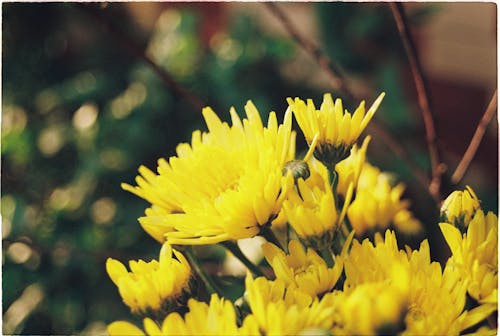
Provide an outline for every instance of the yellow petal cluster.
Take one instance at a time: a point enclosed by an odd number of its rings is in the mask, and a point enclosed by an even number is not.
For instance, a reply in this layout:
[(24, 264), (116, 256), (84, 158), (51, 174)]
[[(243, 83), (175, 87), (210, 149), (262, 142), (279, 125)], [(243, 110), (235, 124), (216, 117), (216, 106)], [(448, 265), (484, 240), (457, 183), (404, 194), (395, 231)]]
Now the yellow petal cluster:
[[(400, 283), (390, 282), (372, 282), (360, 284), (348, 292), (338, 292), (335, 301), (340, 317), (339, 323), (334, 329), (332, 334), (337, 335), (349, 334), (350, 335), (394, 335), (404, 329), (404, 319), (408, 305), (408, 293), (407, 288), (403, 289), (397, 286)], [(402, 275), (408, 275), (404, 271)]]
[(263, 277), (253, 279), (251, 275), (248, 275), (245, 282), (246, 286), (246, 295), (252, 314), (246, 317), (245, 322), (252, 323), (257, 323), (260, 334), (271, 335), (297, 335), (312, 330), (316, 331), (316, 335), (320, 331), (328, 331), (331, 327), (335, 319), (334, 310), (334, 306), (330, 304), (330, 301), (316, 298), (312, 299), (309, 295), (285, 286), (284, 280), (278, 279), (271, 281)]
[(421, 223), (411, 215), (408, 209), (409, 205), (409, 201), (401, 199), (405, 188), (402, 182), (393, 187), (391, 184), (391, 176), (366, 162), (365, 162), (360, 175), (358, 182), (355, 199), (350, 205), (347, 211), (347, 215), (350, 223), (357, 235), (361, 235), (368, 231), (384, 230), (393, 224), (400, 231), (408, 233), (413, 233), (418, 232), (421, 228)]
[(462, 235), (458, 228), (448, 223), (440, 223), (440, 227), (452, 252), (452, 256), (448, 262), (463, 271), (463, 276), (468, 280), (468, 294), (480, 303), (497, 305), (498, 301), (498, 219), (496, 215), (490, 212), (485, 216), (482, 210), (477, 210), (472, 220), (469, 222), (467, 232)]
[(474, 191), (468, 186), (466, 186), (466, 190), (461, 191), (457, 190), (452, 192), (443, 202), (441, 209), (441, 219), (443, 222), (450, 223), (461, 228), (466, 228), (476, 212), (476, 211), (480, 209), (480, 205), (479, 200)]
[(296, 182), (296, 189), (289, 192), (283, 206), (288, 221), (301, 240), (311, 246), (322, 249), (333, 241), (333, 238), (340, 224), (343, 220), (352, 194), (352, 185), (348, 192), (343, 208), (339, 213), (328, 179), (328, 173), (324, 165), (317, 161), (312, 161), (310, 165), (310, 177), (306, 180), (299, 178)]
[(315, 151), (315, 157), (321, 161), (336, 164), (345, 158), (349, 153), (351, 147), (356, 141), (371, 119), (378, 108), (385, 94), (381, 93), (370, 108), (366, 112), (364, 100), (352, 114), (343, 108), (341, 99), (337, 98), (335, 102), (330, 94), (324, 94), (323, 101), (318, 111), (311, 99), (306, 102), (299, 98), (288, 98), (287, 100), (304, 135), (308, 143), (311, 144), (315, 136), (318, 136), (318, 145)]
[[(117, 287), (126, 305), (144, 318), (142, 329), (126, 321), (112, 322), (107, 329), (110, 335), (369, 335), (456, 335), (476, 330), (478, 335), (490, 333), (498, 301), (498, 217), (490, 212), (485, 215), (473, 190), (469, 188), (452, 193), (443, 203), (440, 227), (452, 253), (445, 266), (431, 260), (429, 242), (424, 240), (418, 249), (400, 249), (394, 231), (386, 230), (391, 225), (401, 232), (414, 234), (423, 227), (409, 210), (409, 201), (402, 198), (405, 185), (393, 183), (393, 177), (366, 162), (366, 150), (371, 137), (367, 136), (359, 148), (355, 143), (383, 100), (383, 92), (366, 112), (363, 101), (353, 114), (343, 109), (342, 101), (326, 93), (319, 110), (311, 100), (291, 99), (282, 124), (278, 124), (276, 114), (272, 112), (265, 127), (255, 106), (249, 101), (245, 107), (246, 117), (242, 121), (234, 109), (230, 110), (232, 125), (224, 122), (208, 107), (202, 111), (209, 132), (193, 131), (191, 142), (178, 145), (176, 156), (159, 160), (156, 172), (140, 166), (135, 186), (123, 184), (123, 188), (148, 201), (151, 205), (139, 221), (146, 232), (163, 244), (158, 261), (130, 261), (130, 271), (120, 262), (110, 258), (106, 264), (108, 274)], [(194, 256), (189, 260), (208, 291), (214, 293), (206, 303), (189, 298), (193, 277), (189, 263), (171, 244), (212, 244), (261, 235), (274, 242), (279, 241), (268, 228), (285, 227), (287, 249), (266, 241), (261, 247), (262, 253), (274, 272), (275, 280), (246, 274), (244, 294), (236, 308), (231, 301), (218, 297), (222, 292), (204, 271)], [(293, 113), (311, 148), (303, 160), (295, 160), (295, 134), (291, 129)], [(264, 274), (260, 268), (227, 242), (225, 246), (255, 274)], [(369, 238), (352, 241), (355, 234)]]
[(110, 324), (107, 329), (109, 336), (130, 335), (163, 335), (167, 336), (180, 335), (241, 335), (258, 334), (257, 326), (250, 320), (239, 327), (237, 325), (235, 309), (230, 301), (220, 298), (215, 294), (213, 294), (209, 304), (192, 299), (189, 300), (188, 305), (189, 310), (183, 317), (177, 313), (171, 313), (165, 318), (160, 326), (147, 317), (143, 322), (145, 332), (129, 322), (123, 321), (117, 321)]
[(163, 158), (158, 161), (157, 175), (145, 167), (140, 167), (136, 187), (123, 183), (123, 188), (145, 199), (153, 205), (146, 212), (146, 216), (139, 219), (144, 229), (160, 242), (166, 238), (170, 244), (212, 244), (227, 240), (253, 237), (258, 234), (262, 226), (271, 221), (279, 212), (286, 192), (287, 178), (282, 175), (284, 164), (294, 158), (295, 149), (294, 134), (291, 130), (291, 112), (286, 112), (283, 125), (278, 125), (275, 113), (271, 111), (266, 128), (263, 126), (259, 113), (254, 105), (249, 101), (245, 107), (247, 119), (241, 120), (233, 108), (230, 112), (232, 121), (232, 127), (220, 120), (210, 108), (204, 108), (203, 113), (208, 129), (208, 133), (193, 132), (191, 144), (180, 144), (177, 148), (177, 155), (170, 158), (168, 162)]
[[(181, 253), (171, 248), (168, 244), (164, 244), (160, 252), (159, 261), (155, 260), (148, 262), (140, 261), (129, 261), (130, 273), (122, 263), (109, 257), (106, 263), (107, 271), (111, 279), (118, 288), (120, 294), (125, 304), (131, 308), (132, 312), (143, 315), (147, 314), (162, 315), (171, 308), (175, 308), (176, 301), (184, 292), (189, 290), (189, 283), (191, 276), (191, 269), (188, 262)], [(177, 259), (173, 258), (174, 254)]]
[[(406, 252), (398, 249), (395, 233), (387, 230), (384, 239), (376, 233), (374, 245), (366, 238), (361, 245), (355, 239), (349, 256), (345, 262), (346, 281), (344, 291), (348, 296), (359, 290), (359, 285), (370, 284), (374, 285), (382, 283), (387, 285), (386, 290), (392, 289), (393, 296), (383, 293), (388, 312), (394, 312), (387, 316), (398, 316), (397, 312), (403, 312), (405, 329), (402, 335), (433, 335), (456, 334), (470, 327), (487, 317), (495, 309), (487, 307), (479, 307), (469, 311), (464, 311), (467, 282), (463, 280), (456, 268), (447, 266), (443, 271), (438, 262), (431, 262), (428, 240), (423, 241), (419, 250), (411, 251), (408, 247)], [(369, 305), (370, 298), (368, 293), (367, 302), (359, 299), (352, 309), (356, 311), (367, 311), (376, 312), (376, 307), (364, 307), (356, 305)], [(357, 323), (357, 316), (349, 323), (348, 314), (344, 314), (346, 325)], [(376, 319), (370, 330), (380, 330), (379, 319)], [(369, 330), (370, 326), (364, 326), (365, 330)]]
[(306, 293), (312, 297), (319, 296), (333, 289), (339, 278), (343, 269), (343, 261), (346, 255), (348, 247), (353, 236), (352, 234), (345, 245), (341, 255), (336, 258), (334, 266), (329, 268), (325, 261), (310, 247), (306, 252), (299, 241), (295, 240), (290, 241), (288, 248), (290, 254), (286, 255), (280, 248), (273, 244), (269, 243), (262, 244), (262, 248), (266, 259), (273, 269), (277, 279), (283, 280), (286, 286), (300, 291)]

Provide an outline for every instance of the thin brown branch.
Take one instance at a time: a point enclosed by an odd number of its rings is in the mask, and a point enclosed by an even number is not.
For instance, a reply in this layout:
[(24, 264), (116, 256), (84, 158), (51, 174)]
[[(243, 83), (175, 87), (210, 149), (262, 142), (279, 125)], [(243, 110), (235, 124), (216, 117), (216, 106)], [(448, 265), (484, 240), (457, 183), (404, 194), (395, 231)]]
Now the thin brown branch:
[(87, 4), (75, 4), (76, 7), (83, 10), (88, 13), (110, 33), (118, 40), (122, 47), (132, 55), (140, 59), (151, 67), (151, 68), (159, 77), (167, 88), (171, 90), (176, 95), (180, 96), (193, 106), (196, 110), (200, 111), (206, 104), (198, 97), (179, 84), (170, 74), (169, 72), (160, 66), (152, 59), (122, 31), (117, 27), (103, 14), (101, 10)]
[(408, 59), (415, 84), (418, 97), (418, 102), (422, 113), (426, 134), (426, 139), (431, 163), (432, 175), (432, 179), (428, 189), (430, 193), (438, 202), (440, 198), (440, 191), (441, 177), (446, 168), (440, 160), (439, 148), (438, 148), (434, 116), (431, 111), (428, 92), (426, 87), (421, 65), (412, 36), (404, 9), (403, 4), (391, 2), (389, 4), (397, 26), (398, 31), (406, 52)]
[[(346, 83), (346, 79), (340, 66), (334, 65), (322, 50), (314, 43), (300, 34), (293, 23), (288, 18), (284, 12), (277, 4), (270, 2), (264, 3), (270, 11), (282, 24), (286, 30), (298, 45), (306, 51), (313, 58), (329, 77), (331, 86), (336, 90), (340, 90), (346, 94), (348, 100), (354, 101), (361, 99), (358, 95), (350, 89)], [(383, 140), (395, 155), (399, 157), (405, 162), (416, 179), (424, 185), (428, 185), (430, 181), (425, 173), (411, 158), (405, 150), (395, 138), (379, 123), (373, 119), (370, 127), (377, 137)]]
[(349, 100), (354, 100), (355, 96), (346, 83), (346, 80), (340, 67), (332, 63), (330, 59), (326, 56), (322, 50), (316, 46), (316, 44), (302, 36), (298, 31), (293, 23), (289, 19), (284, 12), (276, 3), (270, 2), (266, 2), (264, 3), (270, 11), (282, 24), (286, 30), (293, 38), (297, 43), (301, 47), (314, 58), (319, 65), (325, 72), (333, 89), (341, 91), (346, 95)]
[(471, 140), (468, 147), (465, 152), (462, 158), (453, 174), (451, 178), (452, 183), (457, 184), (461, 181), (465, 174), (471, 162), (475, 155), (483, 137), (487, 127), (494, 115), (497, 109), (498, 103), (498, 93), (496, 89), (482, 118), (481, 119)]

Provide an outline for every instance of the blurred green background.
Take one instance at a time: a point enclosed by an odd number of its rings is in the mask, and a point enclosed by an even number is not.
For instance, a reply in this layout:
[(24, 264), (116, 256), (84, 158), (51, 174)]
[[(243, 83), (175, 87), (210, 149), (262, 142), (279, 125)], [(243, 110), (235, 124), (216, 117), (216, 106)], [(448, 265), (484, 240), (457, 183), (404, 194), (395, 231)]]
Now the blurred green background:
[[(229, 107), (234, 105), (241, 115), (246, 100), (252, 99), (266, 120), (270, 109), (282, 115), (286, 107), (286, 97), (314, 98), (318, 103), (324, 92), (331, 91), (326, 76), (314, 61), (292, 41), (281, 25), (262, 3), (110, 3), (86, 4), (64, 3), (3, 3), (1, 178), (3, 324), (5, 334), (100, 334), (108, 323), (117, 319), (130, 319), (130, 315), (105, 271), (105, 258), (112, 257), (122, 260), (156, 258), (159, 245), (142, 231), (137, 221), (147, 206), (146, 202), (122, 190), (120, 182), (132, 183), (140, 164), (154, 169), (157, 158), (173, 156), (177, 143), (189, 141), (193, 129), (204, 129), (200, 110), (171, 90), (153, 69), (123, 44), (122, 34), (136, 52), (144, 52), (183, 86), (227, 120)], [(278, 3), (302, 33), (318, 43), (344, 70), (358, 92), (363, 92), (369, 104), (378, 92), (385, 91), (387, 96), (376, 117), (398, 140), (423, 169), (428, 169), (425, 135), (406, 58), (389, 7), (382, 3)], [(463, 153), (495, 88), (496, 60), (496, 24), (490, 29), (484, 25), (496, 18), (496, 4), (443, 4), (414, 4), (407, 7), (426, 72), (439, 127), (438, 133), (449, 176)], [(497, 118), (491, 124), (474, 162), (460, 187), (468, 183), (475, 188), (485, 208), (497, 212), (498, 158)], [(374, 138), (369, 149), (370, 160), (382, 168), (391, 171), (408, 186), (406, 197), (413, 199), (413, 210), (432, 233), (435, 213), (428, 210), (432, 204), (423, 186), (416, 181), (404, 163), (390, 152), (381, 140)], [(449, 49), (459, 42), (463, 52), (440, 63), (440, 40)], [(457, 42), (447, 33), (468, 28), (468, 41)], [(467, 45), (480, 53), (478, 62), (469, 63)], [(443, 247), (439, 237), (431, 237), (436, 256)], [(297, 136), (299, 153), (306, 148), (300, 131)], [(344, 105), (352, 111), (359, 102), (346, 101)], [(445, 178), (443, 194), (451, 190)], [(118, 32), (109, 32), (109, 25), (117, 28)], [(448, 62), (456, 66), (446, 72)]]

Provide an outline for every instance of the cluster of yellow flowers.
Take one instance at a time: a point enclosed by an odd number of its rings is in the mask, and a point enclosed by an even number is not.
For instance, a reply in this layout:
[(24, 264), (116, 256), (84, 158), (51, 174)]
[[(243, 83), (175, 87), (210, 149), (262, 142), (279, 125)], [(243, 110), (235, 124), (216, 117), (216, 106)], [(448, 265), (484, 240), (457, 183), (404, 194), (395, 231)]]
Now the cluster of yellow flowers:
[[(147, 200), (151, 205), (139, 221), (145, 231), (162, 244), (159, 261), (130, 261), (130, 273), (121, 262), (109, 258), (106, 266), (110, 277), (117, 286), (125, 304), (144, 321), (142, 329), (127, 321), (114, 321), (108, 327), (109, 335), (225, 335), (396, 334), (439, 335), (469, 332), (494, 333), (498, 290), (498, 218), (491, 211), (485, 215), (472, 188), (452, 193), (443, 203), (440, 227), (452, 254), (444, 267), (431, 260), (428, 240), (423, 240), (418, 250), (399, 249), (395, 232), (414, 233), (424, 229), (409, 209), (409, 200), (402, 199), (404, 184), (393, 184), (391, 176), (368, 163), (365, 158), (370, 136), (358, 147), (356, 142), (381, 103), (385, 94), (380, 95), (367, 111), (363, 101), (353, 114), (343, 109), (341, 100), (326, 94), (318, 110), (312, 100), (288, 99), (289, 106), (280, 125), (275, 112), (271, 112), (265, 127), (255, 106), (249, 101), (245, 107), (246, 117), (242, 121), (234, 109), (230, 110), (232, 125), (224, 122), (209, 108), (202, 110), (209, 132), (194, 131), (190, 144), (179, 144), (176, 156), (158, 161), (157, 174), (143, 166), (134, 186), (123, 184), (123, 188)], [(227, 248), (248, 267), (247, 276), (243, 279), (245, 290), (240, 299), (233, 302), (227, 298), (196, 258), (191, 245), (219, 244)], [(265, 270), (246, 258), (234, 241), (262, 235), (267, 241), (260, 248), (268, 265)], [(295, 132), (291, 130), (293, 114), (309, 145), (309, 151), (302, 160), (295, 157)]]

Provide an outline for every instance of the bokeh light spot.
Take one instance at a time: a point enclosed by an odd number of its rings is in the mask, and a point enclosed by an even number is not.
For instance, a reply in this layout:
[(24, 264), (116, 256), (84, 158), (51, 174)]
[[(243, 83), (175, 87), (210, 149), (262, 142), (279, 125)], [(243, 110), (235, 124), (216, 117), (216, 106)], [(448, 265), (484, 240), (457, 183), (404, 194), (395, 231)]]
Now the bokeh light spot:
[(116, 213), (117, 208), (115, 202), (111, 198), (107, 197), (103, 197), (98, 200), (92, 204), (91, 211), (91, 216), (94, 223), (101, 225), (110, 223), (114, 217)]
[(1, 124), (2, 135), (12, 132), (21, 132), (25, 127), (28, 119), (25, 111), (21, 107), (10, 105), (8, 105), (3, 108), (2, 117), (2, 126)]
[(147, 96), (147, 90), (143, 83), (135, 82), (130, 84), (128, 88), (120, 95), (114, 99), (111, 103), (111, 112), (113, 116), (117, 119), (122, 119), (128, 116), (132, 111), (135, 108), (142, 104), (145, 100)]
[(97, 119), (98, 113), (98, 109), (96, 104), (90, 103), (85, 103), (74, 113), (73, 118), (73, 126), (77, 129), (82, 131), (88, 129), (93, 125), (94, 125)]
[(64, 138), (62, 130), (60, 127), (53, 126), (43, 129), (40, 133), (37, 140), (37, 144), (40, 151), (44, 156), (50, 157), (56, 154), (61, 149), (64, 144)]
[(230, 38), (230, 37), (222, 33), (217, 33), (210, 41), (210, 46), (214, 53), (221, 59), (230, 63), (232, 63), (238, 59), (241, 55), (243, 51), (243, 48), (239, 42)]
[(20, 264), (24, 263), (29, 260), (32, 254), (32, 250), (31, 247), (24, 243), (20, 242), (15, 242), (10, 245), (7, 250), (7, 254), (11, 260), (15, 263)]
[(49, 203), (52, 208), (57, 210), (61, 210), (65, 208), (69, 204), (70, 198), (70, 191), (66, 188), (56, 188), (51, 194), (49, 199)]
[(2, 330), (4, 334), (13, 334), (17, 327), (25, 320), (44, 298), (44, 292), (41, 286), (35, 283), (25, 288), (19, 299), (18, 299), (12, 303), (3, 316), (3, 323)]

